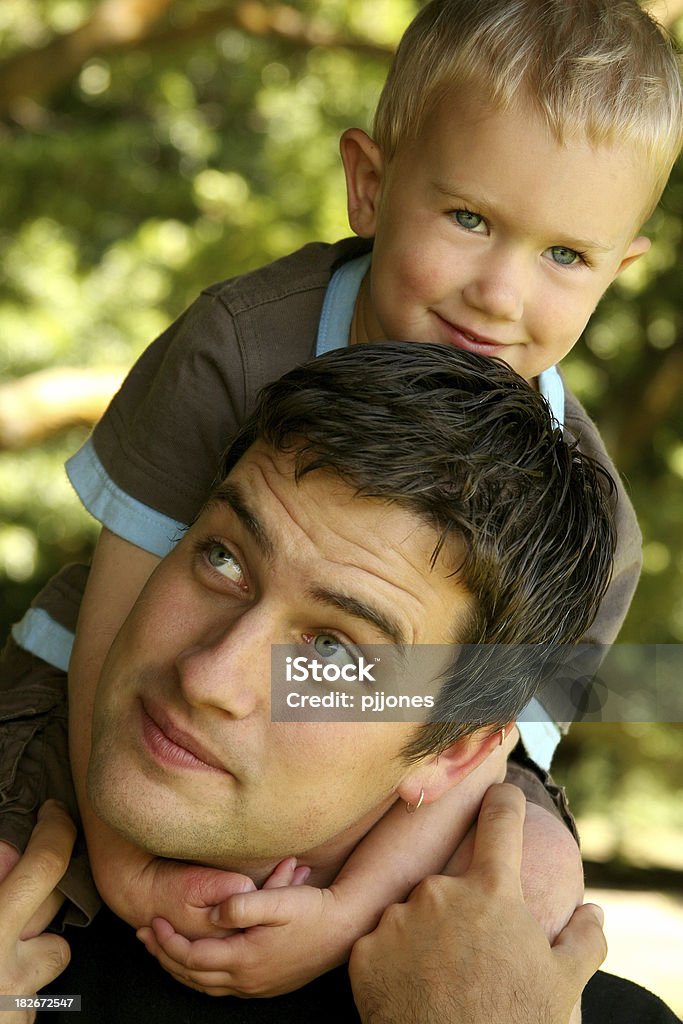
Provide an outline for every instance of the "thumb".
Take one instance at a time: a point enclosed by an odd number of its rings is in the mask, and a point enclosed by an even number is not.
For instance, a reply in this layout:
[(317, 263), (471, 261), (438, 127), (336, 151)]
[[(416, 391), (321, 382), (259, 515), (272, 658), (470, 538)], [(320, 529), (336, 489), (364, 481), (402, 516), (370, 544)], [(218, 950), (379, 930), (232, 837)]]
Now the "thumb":
[(299, 901), (300, 887), (271, 888), (235, 895), (222, 904), (214, 908), (211, 914), (212, 922), (226, 928), (235, 928), (244, 929), (260, 925), (275, 926), (289, 923), (295, 915)]
[(558, 936), (553, 946), (553, 951), (565, 958), (571, 966), (576, 977), (585, 985), (603, 962), (607, 954), (607, 943), (603, 931), (604, 913), (598, 905), (588, 903), (577, 908), (569, 922)]
[(61, 974), (70, 961), (70, 949), (66, 939), (49, 933), (45, 933), (24, 943), (21, 956), (26, 962), (26, 973), (31, 975), (28, 987), (32, 992), (36, 992), (50, 983)]

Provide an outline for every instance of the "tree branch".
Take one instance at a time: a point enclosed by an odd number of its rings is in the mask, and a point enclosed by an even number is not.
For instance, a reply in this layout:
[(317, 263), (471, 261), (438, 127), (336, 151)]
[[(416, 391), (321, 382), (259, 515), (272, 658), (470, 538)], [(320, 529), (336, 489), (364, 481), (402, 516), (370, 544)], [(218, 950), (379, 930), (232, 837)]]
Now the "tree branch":
[(258, 37), (270, 37), (291, 46), (307, 49), (318, 47), (350, 49), (359, 54), (387, 60), (393, 52), (392, 48), (371, 42), (360, 37), (338, 32), (319, 19), (309, 21), (295, 8), (281, 4), (271, 6), (258, 0), (245, 0), (210, 11), (198, 12), (192, 19), (175, 26), (159, 28), (159, 22), (172, 6), (172, 0), (103, 0), (89, 20), (71, 33), (56, 36), (41, 48), (20, 52), (0, 64), (0, 115), (11, 113), (23, 102), (47, 99), (77, 75), (86, 62), (99, 54), (134, 48), (157, 48), (184, 45), (230, 27)]
[(0, 451), (20, 449), (40, 442), (67, 428), (77, 425), (91, 426), (98, 420), (126, 375), (127, 367), (60, 368), (36, 372), (0, 386)]
[(112, 49), (130, 47), (147, 36), (159, 19), (171, 5), (172, 0), (102, 0), (89, 20), (70, 33), (55, 36), (42, 47), (15, 54), (0, 65), (0, 114), (9, 112), (22, 99), (45, 99), (76, 75), (87, 61), (97, 54)]

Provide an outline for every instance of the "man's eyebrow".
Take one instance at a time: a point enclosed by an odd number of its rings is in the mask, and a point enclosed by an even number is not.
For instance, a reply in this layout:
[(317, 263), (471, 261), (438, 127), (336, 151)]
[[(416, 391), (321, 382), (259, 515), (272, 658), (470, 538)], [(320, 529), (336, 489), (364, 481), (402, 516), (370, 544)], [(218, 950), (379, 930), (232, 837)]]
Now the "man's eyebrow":
[(338, 609), (375, 627), (390, 642), (396, 645), (403, 645), (407, 643), (406, 637), (400, 625), (395, 619), (363, 601), (346, 594), (328, 589), (324, 587), (314, 586), (308, 590), (309, 597), (313, 600)]
[(213, 490), (207, 502), (207, 507), (214, 505), (227, 505), (234, 513), (242, 525), (253, 539), (264, 556), (270, 560), (274, 557), (274, 546), (257, 515), (249, 507), (239, 486), (229, 481), (225, 481)]
[[(456, 184), (449, 185), (435, 180), (432, 185), (440, 194), (449, 199), (465, 203), (473, 208), (473, 212), (481, 212), (476, 208), (480, 206), (485, 214), (489, 206), (486, 201), (468, 200), (466, 194), (459, 191)], [(565, 234), (562, 244), (577, 251), (590, 250), (595, 252), (608, 254), (614, 250), (614, 246), (594, 239), (583, 239)]]

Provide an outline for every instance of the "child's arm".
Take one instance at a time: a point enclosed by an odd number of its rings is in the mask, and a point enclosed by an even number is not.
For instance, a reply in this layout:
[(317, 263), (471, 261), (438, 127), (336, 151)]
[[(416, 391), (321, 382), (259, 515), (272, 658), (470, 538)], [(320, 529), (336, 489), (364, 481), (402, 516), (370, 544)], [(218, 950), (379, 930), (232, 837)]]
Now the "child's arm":
[(387, 905), (405, 899), (417, 883), (427, 875), (441, 871), (475, 819), (485, 791), (505, 776), (507, 755), (515, 742), (514, 730), (502, 747), (498, 745), (477, 769), (433, 805), (421, 807), (418, 814), (408, 815), (402, 802), (398, 802), (359, 845), (329, 888), (277, 888), (272, 884), (258, 892), (235, 895), (217, 907), (212, 919), (225, 929), (247, 929), (234, 936), (190, 941), (167, 918), (159, 916), (137, 933), (147, 948), (177, 980), (215, 995), (272, 996), (297, 988), (347, 959), (356, 939), (374, 929)]
[[(73, 780), (84, 820), (89, 817), (85, 783), (91, 743), (92, 714), (96, 688), (102, 666), (111, 644), (149, 577), (160, 560), (156, 557), (103, 528), (95, 552), (80, 610), (69, 671), (69, 743)], [(93, 819), (93, 828), (97, 828), (97, 819)]]

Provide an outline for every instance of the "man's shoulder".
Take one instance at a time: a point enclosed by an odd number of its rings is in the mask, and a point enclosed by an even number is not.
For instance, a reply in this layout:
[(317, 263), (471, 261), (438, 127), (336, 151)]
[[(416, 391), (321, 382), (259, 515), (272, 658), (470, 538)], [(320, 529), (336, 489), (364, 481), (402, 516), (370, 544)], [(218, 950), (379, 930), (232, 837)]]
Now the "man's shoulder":
[(368, 240), (353, 237), (344, 239), (335, 243), (312, 242), (295, 252), (245, 274), (216, 283), (202, 293), (220, 301), (234, 317), (253, 309), (309, 293), (324, 293), (335, 270), (341, 265), (369, 251), (371, 244)]

